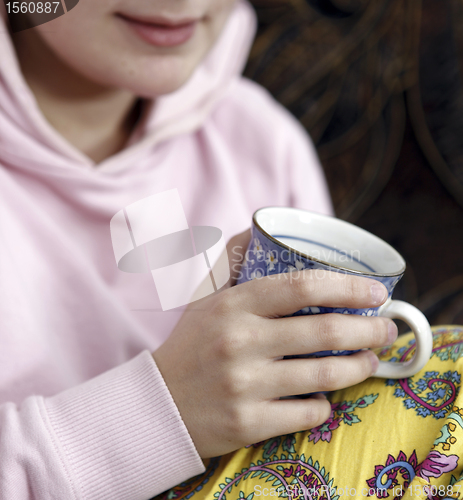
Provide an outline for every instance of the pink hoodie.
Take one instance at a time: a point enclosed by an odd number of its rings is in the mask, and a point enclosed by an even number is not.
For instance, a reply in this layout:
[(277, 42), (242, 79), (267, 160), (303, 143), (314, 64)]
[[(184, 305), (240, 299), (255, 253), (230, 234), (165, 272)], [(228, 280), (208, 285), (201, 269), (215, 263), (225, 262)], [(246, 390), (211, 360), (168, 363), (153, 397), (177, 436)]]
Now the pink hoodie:
[(123, 207), (149, 195), (177, 188), (190, 225), (209, 225), (221, 228), (226, 240), (249, 227), (253, 210), (266, 205), (291, 205), (327, 213), (332, 210), (324, 180), (314, 149), (299, 124), (261, 88), (240, 76), (254, 34), (255, 18), (247, 3), (238, 3), (221, 37), (187, 84), (181, 90), (156, 100), (145, 120), (136, 129), (128, 148), (97, 165), (69, 144), (46, 122), (20, 72), (10, 39), (0, 15), (0, 500), (77, 500), (145, 500), (204, 470), (204, 466), (150, 353), (168, 337), (182, 311), (162, 311), (151, 275), (127, 274), (116, 268), (109, 227), (110, 219)]

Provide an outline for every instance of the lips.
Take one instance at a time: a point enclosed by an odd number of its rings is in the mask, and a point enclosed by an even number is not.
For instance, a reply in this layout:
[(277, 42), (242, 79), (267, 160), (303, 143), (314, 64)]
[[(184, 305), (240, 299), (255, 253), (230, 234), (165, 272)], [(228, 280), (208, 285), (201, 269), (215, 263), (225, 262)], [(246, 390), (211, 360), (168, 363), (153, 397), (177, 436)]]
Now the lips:
[(139, 38), (152, 45), (160, 47), (173, 47), (181, 45), (187, 42), (194, 34), (199, 21), (196, 19), (186, 19), (175, 21), (164, 18), (137, 18), (119, 13), (118, 17), (122, 19), (126, 24)]

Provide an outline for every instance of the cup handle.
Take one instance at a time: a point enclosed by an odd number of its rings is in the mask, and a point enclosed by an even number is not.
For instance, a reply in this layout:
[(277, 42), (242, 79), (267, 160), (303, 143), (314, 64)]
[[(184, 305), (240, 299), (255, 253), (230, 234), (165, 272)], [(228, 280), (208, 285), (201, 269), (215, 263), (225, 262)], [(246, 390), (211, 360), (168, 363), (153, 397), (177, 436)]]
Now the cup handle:
[(407, 323), (415, 335), (416, 345), (415, 353), (412, 359), (406, 362), (388, 362), (380, 361), (378, 369), (374, 376), (378, 377), (395, 379), (406, 378), (412, 376), (422, 369), (430, 358), (432, 353), (433, 343), (431, 327), (423, 313), (409, 303), (398, 300), (394, 300), (388, 299), (378, 310), (378, 315), (390, 318), (394, 318), (402, 320)]

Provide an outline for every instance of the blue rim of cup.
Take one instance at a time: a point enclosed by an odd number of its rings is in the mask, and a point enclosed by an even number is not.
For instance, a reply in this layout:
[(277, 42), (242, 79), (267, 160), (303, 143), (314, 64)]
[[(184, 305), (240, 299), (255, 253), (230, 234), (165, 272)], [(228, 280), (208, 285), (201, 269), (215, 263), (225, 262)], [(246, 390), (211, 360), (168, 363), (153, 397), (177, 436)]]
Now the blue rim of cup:
[[(386, 242), (377, 236), (355, 225), (343, 220), (333, 217), (306, 210), (290, 207), (267, 206), (259, 209), (254, 212), (252, 219), (254, 225), (263, 235), (277, 245), (289, 251), (294, 254), (306, 259), (310, 260), (331, 268), (348, 273), (362, 276), (381, 277), (395, 277), (402, 276), (406, 269), (406, 264), (404, 259), (399, 252)], [(257, 222), (256, 217), (258, 213), (269, 209), (283, 209), (313, 214), (318, 217), (330, 219), (335, 219), (340, 223), (351, 227), (358, 231), (366, 233), (386, 246), (402, 260), (404, 264), (400, 271), (392, 273), (380, 273), (365, 271), (360, 271), (347, 268), (318, 259), (287, 245), (274, 237), (269, 233)]]

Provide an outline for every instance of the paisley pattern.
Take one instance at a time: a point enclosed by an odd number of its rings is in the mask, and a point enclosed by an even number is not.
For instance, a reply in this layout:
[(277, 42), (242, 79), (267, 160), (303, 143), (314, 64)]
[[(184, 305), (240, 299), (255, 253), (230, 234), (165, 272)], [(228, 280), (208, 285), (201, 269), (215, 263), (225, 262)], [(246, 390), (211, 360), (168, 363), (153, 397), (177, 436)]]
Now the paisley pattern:
[[(394, 396), (403, 399), (404, 408), (414, 409), (417, 415), (424, 417), (431, 416), (437, 419), (444, 418), (451, 407), (457, 396), (460, 388), (461, 377), (459, 372), (455, 370), (448, 370), (444, 372), (426, 370), (417, 381), (417, 376), (412, 378), (396, 380), (390, 379), (386, 380), (386, 385), (395, 387)], [(444, 362), (448, 360), (455, 362), (463, 355), (463, 345), (460, 335), (459, 329), (448, 330), (444, 329), (435, 329), (433, 333), (433, 350), (432, 357), (437, 357)], [(409, 343), (396, 350), (397, 356), (390, 356), (390, 360), (404, 362), (413, 355), (415, 339), (410, 339)], [(387, 350), (380, 353), (385, 354)]]
[(447, 417), (447, 423), (442, 427), (441, 432), (439, 437), (434, 441), (433, 448), (438, 448), (440, 444), (443, 451), (448, 451), (450, 447), (456, 443), (457, 439), (454, 435), (457, 429), (463, 429), (463, 409), (456, 406), (454, 406), (451, 413)]
[(364, 408), (372, 404), (378, 396), (378, 394), (372, 394), (361, 397), (356, 402), (346, 401), (339, 403), (331, 403), (332, 410), (329, 418), (323, 425), (310, 429), (308, 437), (309, 441), (316, 443), (320, 440), (330, 442), (332, 437), (332, 432), (338, 428), (342, 424), (352, 425), (361, 422), (360, 418), (353, 412), (358, 408)]
[[(425, 368), (413, 377), (396, 381), (372, 378), (361, 384), (330, 394), (332, 411), (329, 419), (322, 425), (312, 429), (269, 439), (246, 447), (224, 456), (208, 460), (206, 472), (161, 494), (156, 500), (181, 499), (255, 500), (268, 497), (311, 500), (342, 500), (347, 497), (397, 498), (410, 497), (433, 500), (463, 499), (463, 412), (463, 401), (460, 391), (463, 362), (463, 327), (449, 327), (433, 328), (434, 349), (432, 357)], [(392, 347), (378, 350), (378, 355), (385, 360), (405, 361), (413, 356), (414, 342), (411, 333), (400, 337)]]
[[(385, 465), (375, 465), (375, 475), (366, 482), (369, 487), (368, 496), (376, 496), (380, 498), (388, 497), (390, 490), (402, 491), (402, 496), (404, 491), (408, 489), (411, 482), (417, 475), (427, 480), (431, 477), (437, 478), (448, 472), (455, 470), (457, 466), (459, 458), (457, 455), (444, 455), (437, 451), (431, 451), (425, 460), (420, 464), (417, 463), (417, 458), (415, 449), (408, 459), (404, 452), (400, 451), (399, 455), (395, 458), (391, 455), (388, 456)], [(425, 493), (432, 496), (432, 490), (429, 488)], [(398, 476), (401, 477), (402, 481), (398, 489), (399, 483)], [(457, 490), (457, 487), (449, 489), (449, 493), (453, 489)], [(440, 489), (436, 488), (436, 494)]]
[(446, 417), (447, 407), (452, 404), (456, 397), (459, 389), (460, 377), (459, 373), (455, 371), (448, 371), (441, 375), (437, 371), (426, 372), (417, 382), (413, 382), (407, 379), (402, 379), (398, 381), (392, 379), (387, 381), (390, 385), (395, 385), (399, 386), (394, 392), (394, 396), (404, 399), (404, 406), (408, 409), (415, 409), (418, 416), (425, 417), (430, 415), (437, 419)]
[[(307, 458), (303, 455), (281, 454), (263, 461), (252, 462), (239, 472), (235, 472), (232, 477), (224, 476), (223, 481), (218, 485), (218, 489), (211, 498), (222, 500), (229, 498), (250, 500), (255, 496), (285, 496), (289, 497), (310, 496), (315, 496), (317, 492), (323, 492), (325, 500), (338, 500), (337, 488), (325, 470), (318, 462), (314, 463), (311, 457)], [(183, 483), (177, 488), (170, 490), (164, 498), (171, 499), (183, 498), (188, 499), (201, 492), (204, 480), (199, 484), (191, 483)], [(220, 461), (224, 461), (225, 456), (220, 459), (213, 459), (210, 463), (205, 474), (207, 479), (212, 475)], [(249, 493), (251, 486), (254, 490)], [(264, 486), (265, 482), (270, 484)]]

